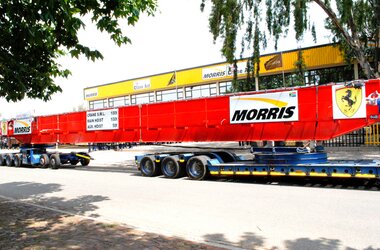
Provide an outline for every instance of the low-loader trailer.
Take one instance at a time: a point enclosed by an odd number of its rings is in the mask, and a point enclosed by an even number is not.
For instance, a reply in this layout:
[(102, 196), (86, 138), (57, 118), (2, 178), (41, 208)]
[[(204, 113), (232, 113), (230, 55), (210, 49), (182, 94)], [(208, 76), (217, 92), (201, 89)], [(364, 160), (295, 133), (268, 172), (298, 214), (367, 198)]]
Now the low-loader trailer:
[[(74, 144), (79, 143), (110, 143), (135, 142), (139, 143), (178, 142), (268, 141), (304, 141), (319, 142), (337, 137), (380, 121), (380, 79), (280, 89), (245, 93), (237, 93), (221, 96), (136, 105), (113, 108), (10, 120), (7, 124), (7, 133), (21, 142), (39, 148), (38, 145), (64, 143)], [(380, 166), (378, 161), (372, 160), (350, 161), (329, 161), (326, 154), (321, 146), (307, 148), (287, 148), (277, 147), (252, 149), (254, 159), (245, 160), (231, 152), (219, 150), (200, 152), (161, 152), (136, 156), (136, 163), (143, 176), (155, 176), (161, 174), (169, 178), (175, 178), (186, 175), (193, 179), (202, 179), (209, 175), (224, 176), (242, 175), (257, 176), (278, 176), (367, 178), (380, 179)], [(47, 157), (57, 168), (62, 163), (77, 163), (81, 160), (86, 166), (91, 158), (85, 153), (64, 155), (55, 153)], [(15, 164), (15, 159), (24, 155), (23, 151), (5, 158), (5, 163), (9, 165)], [(27, 154), (20, 162), (43, 165), (44, 162), (30, 161)], [(44, 159), (46, 154), (42, 153), (38, 160)]]
[(15, 153), (0, 154), (0, 165), (13, 166), (19, 167), (23, 165), (24, 166), (39, 166), (43, 168), (49, 167), (53, 169), (58, 169), (61, 165), (65, 164), (69, 164), (72, 166), (78, 165), (79, 161), (82, 166), (87, 166), (92, 158), (85, 152), (73, 152), (69, 153), (55, 152), (51, 152), (47, 151), (48, 145), (25, 145), (21, 147), (19, 152)]
[(135, 157), (137, 166), (140, 170), (143, 176), (147, 176), (151, 177), (163, 174), (166, 178), (177, 178), (185, 176), (195, 180), (201, 180), (209, 176), (257, 176), (266, 177), (281, 176), (304, 177), (327, 177), (350, 178), (380, 179), (380, 161), (376, 160), (328, 160), (327, 155), (323, 147), (319, 146), (312, 152), (304, 149), (293, 147), (252, 148), (254, 156), (252, 160), (247, 160), (233, 153), (226, 151), (215, 151), (188, 153), (161, 153), (140, 155)]

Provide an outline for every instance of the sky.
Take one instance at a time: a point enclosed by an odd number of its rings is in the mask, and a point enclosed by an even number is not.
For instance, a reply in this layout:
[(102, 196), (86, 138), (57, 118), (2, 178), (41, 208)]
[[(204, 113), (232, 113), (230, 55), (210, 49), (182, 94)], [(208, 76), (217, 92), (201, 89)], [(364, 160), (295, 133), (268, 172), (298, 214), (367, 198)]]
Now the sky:
[[(124, 45), (119, 47), (110, 40), (107, 34), (99, 32), (89, 20), (85, 21), (87, 27), (78, 34), (81, 43), (98, 50), (103, 54), (104, 59), (93, 62), (82, 57), (78, 60), (68, 57), (60, 58), (59, 62), (64, 68), (68, 68), (73, 74), (67, 79), (61, 78), (56, 79), (56, 83), (61, 87), (63, 91), (52, 96), (51, 101), (45, 102), (40, 100), (26, 99), (16, 103), (12, 102), (8, 103), (0, 97), (0, 109), (1, 119), (8, 119), (23, 116), (32, 116), (53, 114), (69, 112), (81, 105), (86, 105), (83, 95), (83, 88), (124, 80), (204, 65), (225, 61), (220, 52), (221, 46), (220, 39), (214, 43), (208, 27), (208, 15), (211, 8), (206, 8), (205, 13), (200, 11), (201, 0), (158, 0), (158, 10), (154, 17), (143, 15), (134, 27), (123, 26), (126, 35), (132, 40), (132, 44)], [(295, 41), (294, 36), (290, 31), (288, 38), (280, 40), (278, 46), (278, 51), (294, 49), (300, 46), (305, 47), (316, 45), (312, 40), (310, 35), (306, 36), (302, 42)], [(323, 28), (324, 13), (314, 6), (310, 12), (314, 20), (317, 20), (318, 40), (317, 44), (322, 44), (330, 42)], [(267, 48), (263, 53), (270, 53), (275, 52), (273, 45), (269, 44)]]

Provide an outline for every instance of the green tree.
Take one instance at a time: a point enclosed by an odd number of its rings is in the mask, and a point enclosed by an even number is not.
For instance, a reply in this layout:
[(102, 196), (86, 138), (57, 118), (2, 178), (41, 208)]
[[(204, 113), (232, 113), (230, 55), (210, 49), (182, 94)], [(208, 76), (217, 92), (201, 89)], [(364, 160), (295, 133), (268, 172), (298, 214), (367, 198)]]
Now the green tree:
[(120, 21), (125, 19), (129, 25), (133, 25), (139, 20), (140, 14), (144, 12), (150, 15), (154, 14), (157, 5), (156, 0), (121, 0), (117, 1), (103, 0), (1, 0), (0, 6), (0, 97), (5, 97), (7, 101), (18, 101), (26, 97), (42, 99), (46, 101), (50, 99), (52, 94), (62, 91), (60, 87), (54, 83), (54, 77), (68, 77), (71, 72), (57, 63), (56, 59), (64, 55), (70, 55), (76, 58), (83, 54), (89, 60), (103, 59), (102, 53), (95, 49), (91, 49), (85, 45), (81, 44), (78, 38), (78, 31), (85, 26), (81, 19), (85, 15), (89, 15), (92, 22), (96, 24), (98, 30), (108, 33), (113, 41), (119, 46), (132, 42), (121, 30)]
[(299, 49), (297, 55), (297, 60), (294, 64), (295, 68), (295, 79), (296, 85), (305, 85), (305, 77), (306, 67), (305, 61), (303, 55), (303, 53), (301, 49)]
[[(355, 57), (361, 66), (366, 77), (371, 78), (380, 77), (379, 61), (380, 49), (380, 0), (278, 0), (254, 0), (211, 0), (211, 13), (209, 19), (209, 27), (215, 41), (219, 37), (223, 39), (222, 53), (231, 64), (235, 59), (236, 43), (239, 29), (246, 28), (242, 41), (242, 54), (247, 47), (253, 50), (252, 59), (254, 74), (258, 74), (258, 63), (260, 55), (260, 44), (264, 49), (267, 45), (267, 35), (274, 39), (276, 50), (279, 37), (288, 35), (289, 27), (294, 26), (296, 40), (301, 40), (306, 32), (310, 30), (316, 42), (316, 29), (308, 14), (310, 4), (315, 3), (329, 16), (325, 21), (325, 27), (331, 31), (334, 41), (339, 43), (346, 56), (351, 59)], [(201, 11), (205, 6), (207, 0), (202, 0)], [(266, 30), (260, 29), (262, 23), (266, 24)], [(375, 63), (370, 65), (373, 58)]]

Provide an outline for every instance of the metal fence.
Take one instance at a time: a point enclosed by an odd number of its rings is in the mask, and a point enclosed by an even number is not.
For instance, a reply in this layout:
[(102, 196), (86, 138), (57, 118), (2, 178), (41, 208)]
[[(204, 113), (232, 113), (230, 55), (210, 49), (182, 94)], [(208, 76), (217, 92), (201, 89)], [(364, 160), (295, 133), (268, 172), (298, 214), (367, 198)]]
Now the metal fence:
[(365, 128), (364, 127), (365, 139), (365, 144), (368, 145), (379, 146), (380, 144), (380, 123), (377, 123)]
[(324, 145), (330, 147), (349, 147), (372, 146), (380, 146), (380, 124), (378, 123), (367, 127), (354, 131), (353, 132), (324, 142)]

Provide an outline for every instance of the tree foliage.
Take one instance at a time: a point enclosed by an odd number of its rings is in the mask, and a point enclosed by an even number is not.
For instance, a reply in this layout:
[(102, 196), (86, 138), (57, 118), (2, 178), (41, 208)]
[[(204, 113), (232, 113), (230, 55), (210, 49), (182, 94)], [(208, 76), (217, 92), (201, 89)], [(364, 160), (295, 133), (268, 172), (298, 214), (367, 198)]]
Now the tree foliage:
[[(376, 64), (379, 60), (380, 6), (380, 0), (278, 0), (224, 0), (211, 0), (211, 13), (209, 19), (209, 27), (214, 39), (221, 37), (223, 41), (222, 53), (226, 58), (228, 62), (233, 63), (235, 59), (236, 43), (239, 29), (246, 28), (241, 44), (243, 54), (245, 49), (251, 49), (253, 53), (249, 67), (256, 70), (255, 74), (258, 74), (258, 65), (260, 54), (260, 47), (267, 48), (267, 37), (273, 37), (276, 50), (279, 39), (287, 36), (289, 28), (293, 27), (295, 32), (295, 39), (302, 40), (305, 32), (311, 32), (315, 41), (317, 31), (314, 24), (309, 15), (310, 4), (314, 2), (329, 16), (325, 21), (325, 27), (331, 31), (334, 41), (340, 44), (346, 55), (349, 59), (356, 58), (361, 66), (367, 78), (380, 77), (380, 73)], [(201, 9), (202, 11), (209, 0), (202, 0)], [(265, 29), (259, 27), (263, 24), (267, 25)], [(370, 61), (374, 59), (375, 64), (371, 65)]]
[(300, 48), (297, 53), (297, 61), (295, 61), (294, 65), (296, 70), (295, 71), (295, 81), (296, 81), (298, 85), (304, 85), (305, 83), (305, 75), (306, 67), (305, 61), (303, 56), (303, 52)]
[(70, 71), (61, 67), (56, 61), (57, 58), (67, 54), (77, 58), (82, 55), (91, 60), (102, 59), (102, 55), (97, 49), (92, 49), (81, 43), (78, 38), (78, 31), (85, 26), (81, 19), (85, 15), (89, 15), (92, 21), (100, 31), (109, 33), (110, 37), (118, 46), (132, 42), (124, 35), (120, 25), (120, 20), (125, 19), (129, 25), (134, 25), (139, 19), (141, 13), (153, 14), (156, 9), (156, 0), (118, 0), (113, 1), (105, 0), (5, 0), (0, 2), (0, 97), (5, 97), (7, 101), (18, 101), (26, 97), (49, 100), (52, 94), (62, 91), (60, 87), (54, 83), (54, 77), (66, 77), (70, 76)]

